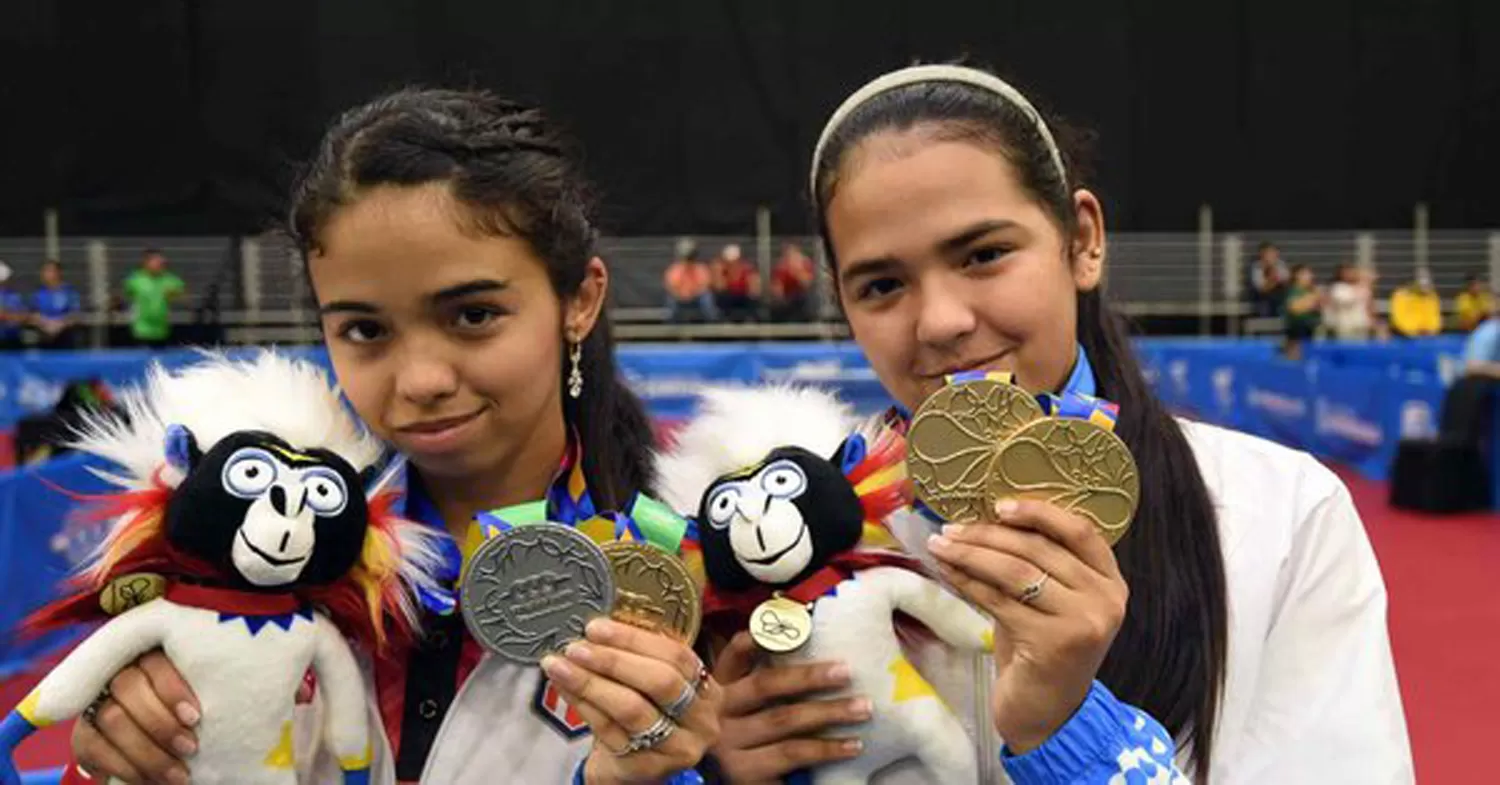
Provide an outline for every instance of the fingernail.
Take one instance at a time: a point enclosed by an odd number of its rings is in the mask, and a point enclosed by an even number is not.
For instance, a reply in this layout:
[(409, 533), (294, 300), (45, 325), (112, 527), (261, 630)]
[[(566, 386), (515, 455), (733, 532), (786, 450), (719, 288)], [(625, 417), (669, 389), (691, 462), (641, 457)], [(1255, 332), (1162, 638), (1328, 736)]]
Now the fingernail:
[(571, 680), (577, 671), (564, 659), (553, 655), (547, 655), (540, 663), (542, 668), (551, 679), (562, 681)]
[(856, 754), (863, 750), (863, 742), (858, 739), (850, 739), (843, 742), (840, 746), (842, 751), (846, 753)]
[(959, 536), (966, 530), (963, 524), (944, 524), (941, 529), (942, 535), (949, 538)]
[(595, 654), (587, 644), (580, 642), (575, 642), (566, 646), (565, 655), (569, 658), (584, 663), (588, 663)]
[(849, 666), (844, 663), (838, 663), (829, 667), (826, 672), (828, 680), (840, 683), (847, 681), (851, 675)]
[(174, 768), (168, 771), (167, 776), (168, 780), (175, 785), (189, 785), (190, 782), (188, 772), (179, 768)]
[(942, 535), (934, 534), (929, 536), (927, 543), (930, 550), (941, 551), (949, 547), (953, 542)]
[(1014, 515), (1018, 508), (1018, 502), (1012, 499), (1005, 499), (998, 502), (995, 508), (996, 514), (1003, 519)]
[(172, 741), (172, 746), (177, 753), (182, 756), (191, 756), (196, 752), (197, 748), (195, 742), (186, 736), (177, 736)]
[(873, 706), (872, 701), (866, 698), (861, 698), (850, 701), (849, 708), (850, 713), (855, 717), (862, 720), (867, 720), (871, 718), (873, 714)]
[(586, 626), (585, 631), (587, 636), (595, 640), (603, 642), (609, 640), (613, 634), (613, 630), (612, 625), (609, 620), (601, 617), (591, 620)]
[(176, 713), (179, 719), (187, 726), (195, 726), (201, 718), (201, 714), (190, 703), (182, 702), (177, 705), (176, 709)]

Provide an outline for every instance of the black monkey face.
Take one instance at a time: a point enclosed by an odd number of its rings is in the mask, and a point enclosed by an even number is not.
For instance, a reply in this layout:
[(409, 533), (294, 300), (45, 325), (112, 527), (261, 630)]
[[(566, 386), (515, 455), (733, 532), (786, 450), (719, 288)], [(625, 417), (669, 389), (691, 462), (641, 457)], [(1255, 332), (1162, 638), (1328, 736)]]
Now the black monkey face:
[(772, 451), (762, 463), (716, 480), (704, 495), (698, 517), (706, 569), (711, 580), (723, 589), (738, 590), (756, 582), (777, 587), (793, 585), (827, 564), (831, 556), (856, 545), (862, 530), (862, 509), (853, 490), (835, 464), (802, 448), (786, 447)]
[(220, 566), (243, 583), (255, 588), (286, 588), (296, 584), (330, 583), (348, 571), (358, 560), (366, 532), (368, 509), (359, 476), (344, 458), (325, 450), (298, 450), (270, 433), (242, 430), (223, 439), (206, 454), (199, 453), (189, 434), (187, 449), (188, 474), (167, 506), (167, 535), (174, 545)]

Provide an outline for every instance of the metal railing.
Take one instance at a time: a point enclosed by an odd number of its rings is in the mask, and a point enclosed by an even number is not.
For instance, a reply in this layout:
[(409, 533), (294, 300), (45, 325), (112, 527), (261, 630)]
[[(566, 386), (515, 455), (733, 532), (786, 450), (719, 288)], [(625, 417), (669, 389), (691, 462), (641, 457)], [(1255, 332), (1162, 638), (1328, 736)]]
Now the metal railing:
[[(1500, 230), (1384, 231), (1285, 231), (1110, 234), (1106, 285), (1123, 311), (1136, 317), (1199, 317), (1202, 333), (1215, 324), (1241, 328), (1249, 310), (1245, 302), (1246, 274), (1261, 240), (1275, 242), (1287, 264), (1309, 264), (1319, 281), (1326, 281), (1338, 264), (1350, 261), (1378, 273), (1377, 298), (1384, 300), (1395, 287), (1413, 279), (1421, 269), (1428, 271), (1448, 305), (1469, 273), (1500, 283)], [(242, 237), (59, 238), (51, 241), (68, 280), (81, 292), (95, 345), (102, 345), (108, 326), (123, 324), (127, 316), (115, 308), (123, 279), (136, 267), (144, 248), (157, 248), (187, 285), (188, 295), (174, 315), (174, 323), (191, 324), (205, 306), (211, 306), (230, 343), (312, 342), (319, 336), (299, 252), (281, 237)], [(816, 284), (817, 320), (808, 324), (667, 325), (662, 279), (682, 237), (615, 237), (602, 240), (601, 252), (611, 265), (612, 311), (621, 338), (636, 340), (747, 338), (837, 339), (846, 335), (831, 297), (832, 287), (822, 263)], [(807, 254), (822, 254), (815, 237), (755, 235), (693, 237), (702, 258), (714, 258), (725, 244), (735, 243), (760, 266), (765, 281), (782, 243), (798, 243)], [(0, 238), (0, 259), (13, 268), (11, 286), (27, 292), (36, 286), (38, 268), (48, 256), (48, 240), (39, 238)]]

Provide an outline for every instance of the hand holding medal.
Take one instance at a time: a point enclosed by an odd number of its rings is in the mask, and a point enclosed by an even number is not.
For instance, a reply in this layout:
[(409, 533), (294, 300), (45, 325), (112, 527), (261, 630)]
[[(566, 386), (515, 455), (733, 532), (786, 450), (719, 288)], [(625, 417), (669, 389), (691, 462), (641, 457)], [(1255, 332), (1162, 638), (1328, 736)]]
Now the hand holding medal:
[(1112, 431), (1114, 407), (1096, 399), (1070, 393), (1038, 399), (1011, 383), (1008, 375), (996, 374), (957, 378), (918, 408), (909, 431), (908, 465), (919, 499), (950, 523), (928, 541), (946, 582), (994, 619), (997, 677), (990, 694), (993, 723), (1012, 752), (1019, 754), (1035, 748), (1056, 732), (1081, 705), (1124, 617), (1128, 591), (1110, 547), (1126, 534), (1139, 496), (1139, 478), (1132, 455)]
[(588, 723), (597, 743), (586, 764), (589, 782), (657, 780), (693, 766), (718, 737), (717, 715), (721, 694), (690, 647), (700, 623), (699, 589), (685, 565), (663, 545), (680, 543), (687, 522), (662, 516), (663, 506), (641, 496), (628, 513), (597, 516), (574, 527), (545, 521), (546, 503), (523, 505), (480, 516), (476, 523), (483, 541), (469, 559), (462, 578), (461, 607), (470, 630), (487, 649), (514, 662), (539, 665), (564, 698)]

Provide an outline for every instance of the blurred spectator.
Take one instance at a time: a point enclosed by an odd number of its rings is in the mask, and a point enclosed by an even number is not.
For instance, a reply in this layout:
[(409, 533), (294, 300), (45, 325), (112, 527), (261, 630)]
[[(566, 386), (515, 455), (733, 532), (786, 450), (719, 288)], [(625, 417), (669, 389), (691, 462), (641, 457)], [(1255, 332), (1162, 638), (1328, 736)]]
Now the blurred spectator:
[(0, 261), (0, 350), (14, 350), (22, 348), (22, 329), (28, 318), (27, 308), (24, 296), (12, 288), (13, 270), (6, 264)]
[(714, 265), (714, 291), (718, 309), (725, 319), (732, 322), (753, 321), (757, 319), (761, 290), (761, 283), (758, 271), (753, 263), (743, 257), (739, 245), (731, 244), (725, 246)]
[(1286, 293), (1284, 322), (1285, 334), (1284, 355), (1289, 359), (1300, 360), (1302, 356), (1302, 345), (1315, 334), (1320, 324), (1323, 297), (1316, 287), (1311, 269), (1304, 265), (1296, 265), (1291, 272), (1291, 281)]
[(124, 297), (131, 311), (130, 320), (131, 335), (137, 345), (152, 347), (164, 347), (171, 337), (170, 307), (172, 302), (185, 294), (185, 286), (182, 280), (168, 270), (165, 256), (157, 249), (148, 249), (144, 252), (141, 266), (127, 278), (124, 284)]
[(1457, 295), (1455, 303), (1459, 328), (1465, 332), (1470, 332), (1489, 317), (1494, 308), (1494, 299), (1485, 282), (1476, 274), (1470, 274), (1465, 277), (1465, 288)]
[(1413, 282), (1397, 289), (1392, 295), (1390, 307), (1390, 326), (1393, 334), (1403, 337), (1416, 337), (1436, 335), (1442, 331), (1441, 301), (1427, 270), (1420, 270)]
[(1469, 377), (1478, 377), (1493, 380), (1500, 380), (1500, 314), (1492, 307), (1491, 312), (1474, 329), (1465, 341), (1464, 354), (1464, 376)]
[(696, 247), (689, 241), (679, 242), (677, 257), (668, 267), (664, 275), (664, 287), (668, 295), (668, 321), (674, 323), (709, 321), (717, 321), (717, 314), (711, 290), (712, 274), (707, 264), (698, 259)]
[(781, 322), (812, 321), (814, 317), (812, 291), (816, 272), (814, 263), (796, 243), (786, 243), (772, 271), (771, 280), (772, 320)]
[(1262, 242), (1259, 247), (1256, 261), (1249, 268), (1249, 293), (1254, 315), (1261, 317), (1272, 317), (1281, 315), (1288, 291), (1289, 277), (1286, 264), (1281, 258), (1279, 248), (1270, 242)]
[(40, 346), (44, 348), (71, 348), (75, 346), (82, 301), (77, 291), (63, 280), (60, 262), (48, 259), (42, 266), (40, 273), (41, 286), (31, 296), (32, 322), (38, 332)]
[(1366, 273), (1348, 262), (1339, 265), (1328, 288), (1323, 317), (1325, 323), (1334, 337), (1344, 340), (1364, 340), (1370, 338), (1373, 306), (1373, 289)]

